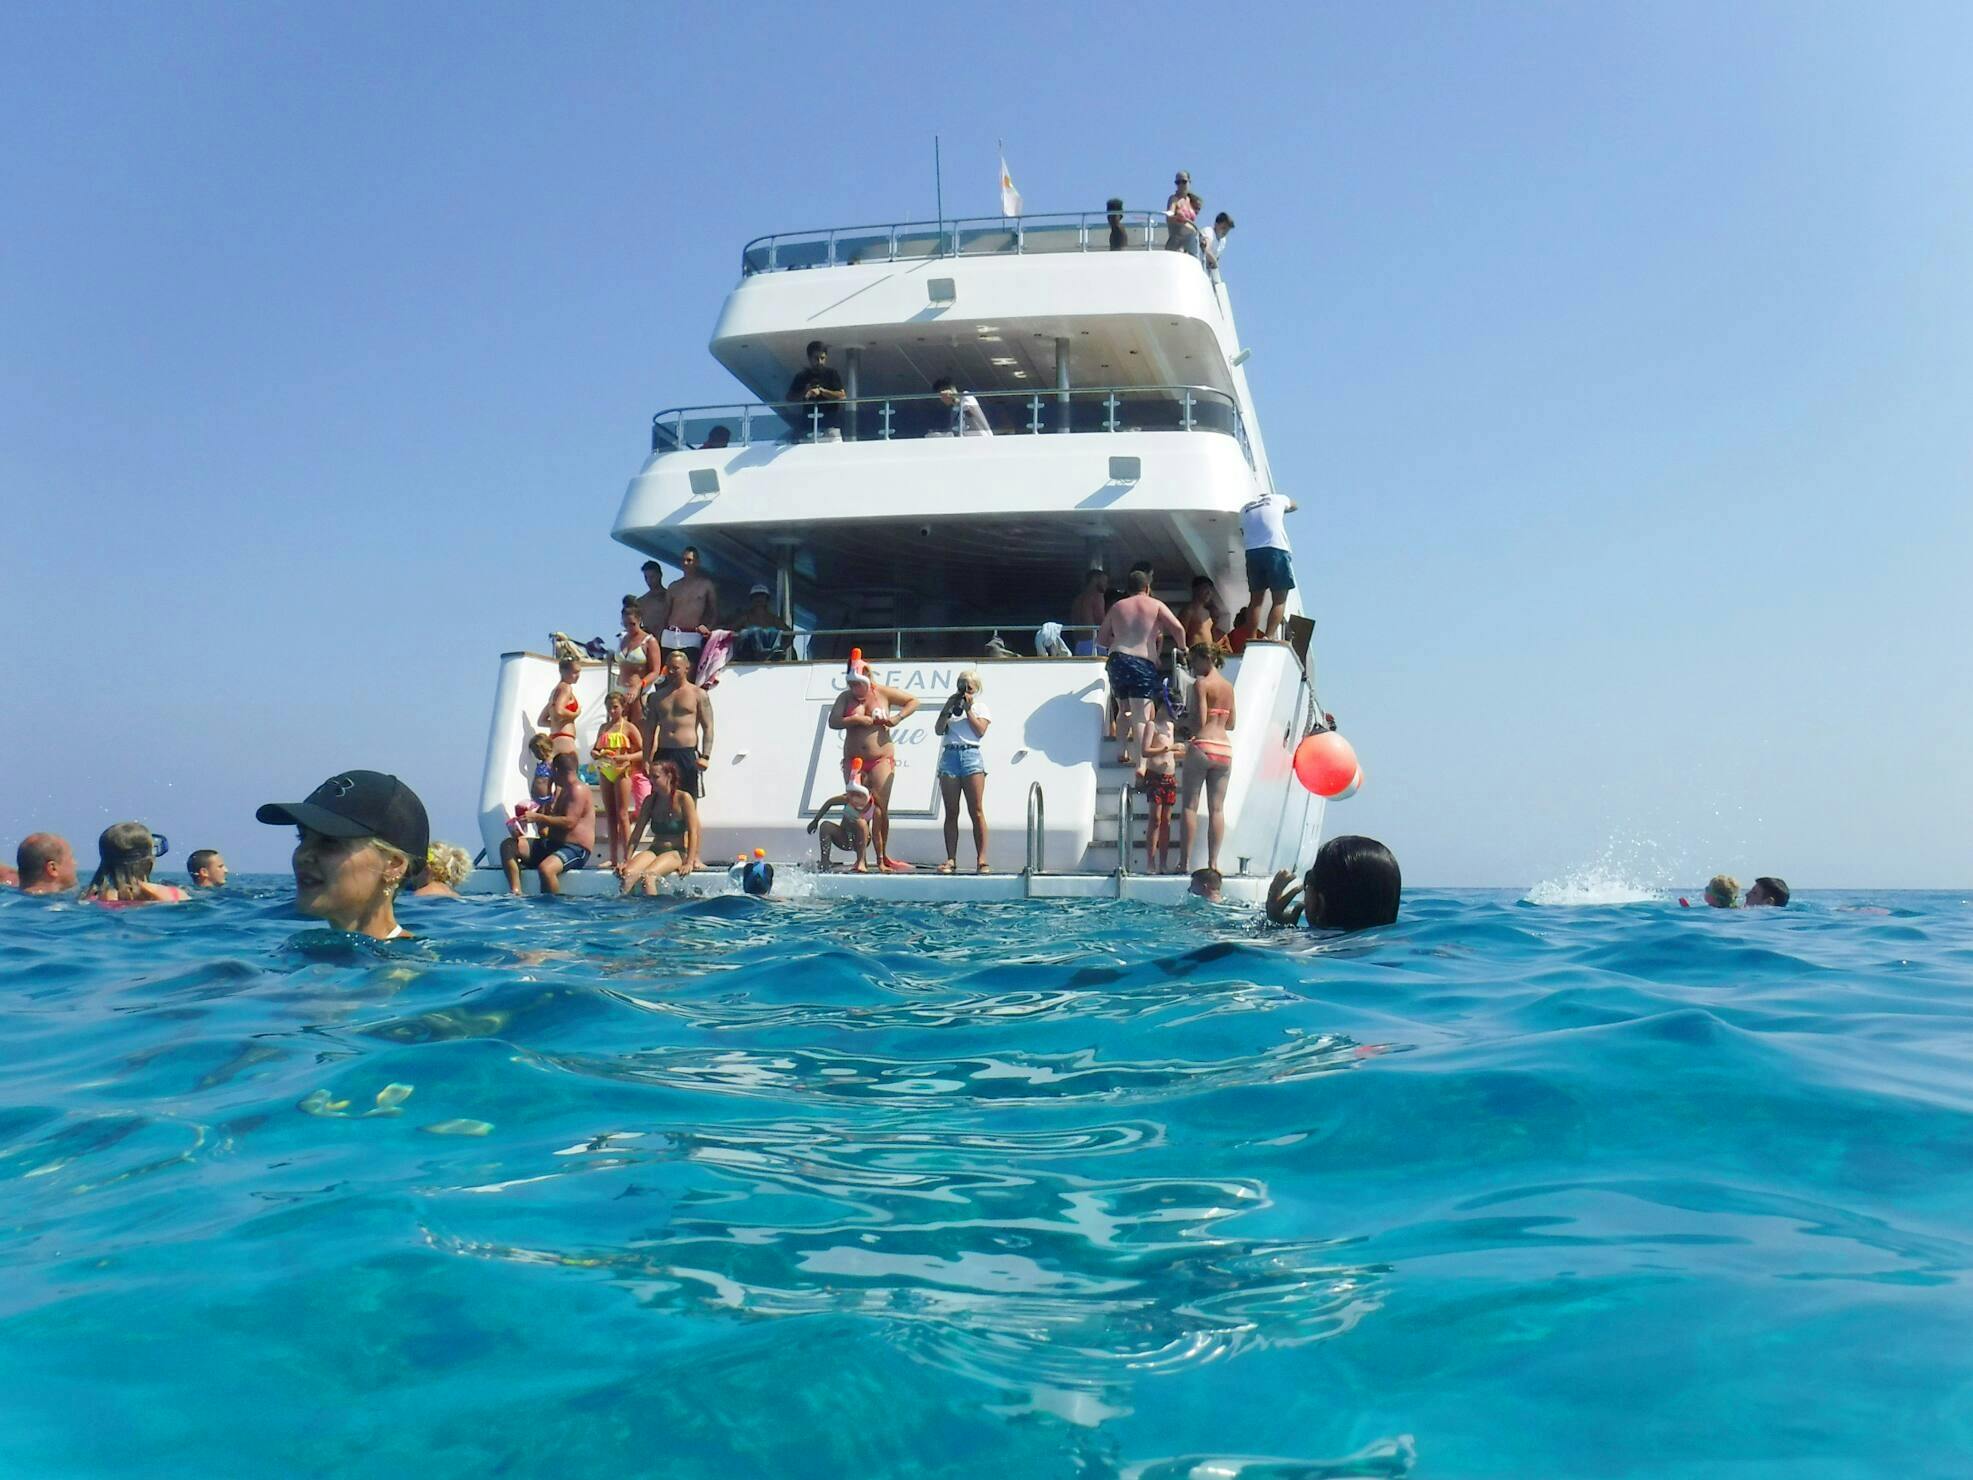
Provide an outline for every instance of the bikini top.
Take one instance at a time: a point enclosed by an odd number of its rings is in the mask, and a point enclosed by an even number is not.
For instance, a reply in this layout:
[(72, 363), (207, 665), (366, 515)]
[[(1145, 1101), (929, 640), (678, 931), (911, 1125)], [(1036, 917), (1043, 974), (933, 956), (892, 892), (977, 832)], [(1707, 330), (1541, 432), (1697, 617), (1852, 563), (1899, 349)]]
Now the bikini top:
[(641, 667), (649, 662), (649, 656), (644, 643), (640, 643), (634, 650), (619, 650), (619, 665), (623, 667)]

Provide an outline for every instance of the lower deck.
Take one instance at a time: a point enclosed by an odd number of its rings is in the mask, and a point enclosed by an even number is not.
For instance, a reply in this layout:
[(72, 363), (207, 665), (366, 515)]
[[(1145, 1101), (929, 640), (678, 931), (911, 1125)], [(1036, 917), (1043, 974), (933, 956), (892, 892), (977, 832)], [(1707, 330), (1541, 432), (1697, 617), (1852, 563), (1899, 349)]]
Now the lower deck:
[[(1119, 899), (1171, 906), (1183, 903), (1188, 898), (1189, 878), (1181, 875), (1097, 874), (943, 874), (918, 868), (908, 873), (861, 874), (841, 869), (818, 873), (809, 863), (777, 862), (773, 896), (788, 899), (855, 899), (888, 904), (944, 903), (949, 904), (1013, 903), (1065, 899)], [(717, 868), (663, 881), (659, 893), (669, 898), (739, 893), (725, 870)], [(584, 869), (563, 875), (563, 893), (580, 898), (616, 894), (616, 876), (602, 869)], [(1265, 901), (1268, 879), (1258, 875), (1225, 877), (1221, 904), (1256, 908)], [(505, 877), (498, 869), (478, 868), (459, 889), (466, 894), (496, 894), (506, 891)], [(523, 873), (523, 893), (539, 893), (536, 875)]]

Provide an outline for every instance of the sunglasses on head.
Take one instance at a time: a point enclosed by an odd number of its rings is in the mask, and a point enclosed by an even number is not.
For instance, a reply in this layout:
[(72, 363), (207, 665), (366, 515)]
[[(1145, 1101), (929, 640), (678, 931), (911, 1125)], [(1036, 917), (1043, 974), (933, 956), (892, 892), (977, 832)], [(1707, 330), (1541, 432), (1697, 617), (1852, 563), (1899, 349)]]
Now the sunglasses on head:
[(169, 851), (169, 844), (168, 839), (163, 833), (152, 833), (153, 841), (153, 858), (163, 858)]

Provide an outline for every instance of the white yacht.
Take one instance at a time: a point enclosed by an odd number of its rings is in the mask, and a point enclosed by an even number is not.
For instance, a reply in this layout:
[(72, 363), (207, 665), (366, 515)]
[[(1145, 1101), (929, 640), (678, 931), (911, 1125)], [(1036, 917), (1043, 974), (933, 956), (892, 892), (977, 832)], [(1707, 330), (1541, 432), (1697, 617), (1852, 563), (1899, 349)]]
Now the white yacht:
[[(707, 867), (764, 848), (784, 890), (902, 900), (974, 900), (1088, 896), (1176, 899), (1186, 878), (1146, 872), (1144, 802), (1106, 737), (1108, 689), (1101, 657), (1039, 655), (1038, 629), (1066, 618), (1088, 570), (1100, 566), (1118, 587), (1133, 563), (1151, 561), (1157, 593), (1177, 610), (1196, 575), (1210, 575), (1230, 611), (1247, 603), (1240, 508), (1273, 484), (1226, 286), (1189, 254), (1164, 249), (1163, 216), (1091, 213), (834, 229), (767, 236), (747, 245), (709, 346), (751, 400), (657, 412), (648, 456), (628, 485), (611, 534), (626, 547), (675, 567), (691, 545), (718, 586), (723, 621), (762, 583), (797, 636), (784, 660), (730, 662), (711, 691), (717, 734), (700, 810)], [(1272, 872), (1312, 858), (1324, 805), (1295, 781), (1290, 757), (1319, 719), (1308, 620), (1294, 616), (1285, 642), (1254, 641), (1224, 665), (1238, 703), (1221, 866), (1229, 899), (1260, 899)], [(890, 851), (913, 872), (815, 872), (810, 820), (841, 785), (842, 736), (825, 723), (855, 647), (881, 682), (919, 697), (919, 711), (897, 729)], [(984, 740), (991, 874), (974, 873), (970, 830), (962, 818), (958, 875), (934, 872), (944, 857), (933, 722), (963, 668), (979, 670), (994, 722)], [(498, 883), (498, 847), (534, 768), (526, 746), (557, 674), (551, 654), (513, 651), (502, 656), (480, 801), (485, 888)], [(835, 412), (783, 400), (812, 340), (825, 340), (848, 395)], [(612, 677), (606, 660), (583, 669), (577, 745), (586, 759)], [(621, 590), (639, 590), (638, 559), (626, 558), (620, 587), (598, 588), (592, 613), (567, 619), (572, 633), (612, 621)], [(972, 434), (931, 388), (945, 377), (976, 397), (992, 435)], [(566, 876), (570, 889), (614, 888), (614, 877), (596, 867)], [(601, 801), (595, 864), (608, 858)], [(1203, 802), (1193, 867), (1205, 863)], [(718, 873), (675, 883), (725, 887)]]

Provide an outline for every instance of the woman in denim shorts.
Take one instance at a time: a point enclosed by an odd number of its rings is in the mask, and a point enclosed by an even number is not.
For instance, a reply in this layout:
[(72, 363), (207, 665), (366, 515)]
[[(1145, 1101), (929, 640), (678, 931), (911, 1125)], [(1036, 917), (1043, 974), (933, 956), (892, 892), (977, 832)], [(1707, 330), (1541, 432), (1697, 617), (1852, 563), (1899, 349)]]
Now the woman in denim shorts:
[(963, 795), (971, 820), (979, 873), (987, 873), (987, 830), (983, 802), (986, 769), (980, 744), (992, 721), (989, 712), (979, 695), (983, 686), (977, 671), (965, 670), (958, 675), (955, 693), (944, 703), (934, 728), (943, 741), (937, 771), (943, 804), (946, 859), (939, 871), (950, 874), (956, 870), (959, 803)]

